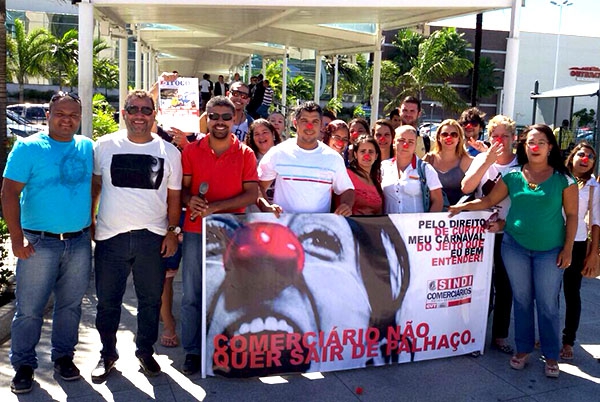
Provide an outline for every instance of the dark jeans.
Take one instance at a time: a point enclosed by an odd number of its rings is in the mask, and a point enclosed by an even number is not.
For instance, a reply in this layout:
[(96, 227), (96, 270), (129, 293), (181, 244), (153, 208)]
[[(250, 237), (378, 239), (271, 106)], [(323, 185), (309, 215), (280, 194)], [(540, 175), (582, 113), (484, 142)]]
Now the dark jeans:
[(563, 330), (562, 343), (573, 346), (576, 338), (576, 333), (579, 326), (581, 311), (581, 304), (580, 291), (582, 279), (582, 271), (584, 267), (584, 262), (587, 252), (587, 241), (576, 241), (573, 246), (572, 261), (571, 266), (564, 270), (563, 283), (563, 289), (564, 293), (566, 310), (565, 319), (565, 326)]
[(493, 307), (494, 313), (492, 327), (492, 340), (507, 338), (509, 334), (509, 330), (512, 305), (512, 290), (506, 269), (501, 254), (501, 250), (503, 234), (495, 234), (494, 261), (494, 267), (492, 279), (492, 292), (490, 292), (490, 298), (494, 297)]
[(165, 271), (164, 262), (160, 252), (162, 242), (164, 237), (146, 230), (136, 230), (117, 235), (109, 239), (96, 242), (95, 257), (95, 268), (96, 288), (98, 300), (96, 322), (96, 327), (99, 333), (103, 346), (101, 357), (116, 360), (118, 356), (116, 345), (116, 335), (120, 320), (122, 300), (125, 292), (129, 274), (133, 272), (133, 281), (138, 301), (136, 347), (136, 356), (153, 354), (153, 345), (158, 338), (159, 318)]

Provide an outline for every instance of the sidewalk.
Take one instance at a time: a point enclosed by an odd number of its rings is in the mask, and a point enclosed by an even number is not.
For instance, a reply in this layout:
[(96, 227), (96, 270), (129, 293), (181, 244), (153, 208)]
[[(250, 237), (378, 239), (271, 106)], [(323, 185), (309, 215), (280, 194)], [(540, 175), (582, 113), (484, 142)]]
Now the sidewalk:
[[(163, 370), (163, 375), (148, 380), (139, 370), (138, 362), (134, 355), (134, 342), (136, 303), (131, 281), (126, 294), (118, 339), (120, 357), (115, 370), (104, 384), (92, 384), (90, 374), (99, 359), (100, 340), (94, 326), (96, 300), (93, 281), (83, 303), (83, 315), (80, 330), (80, 341), (74, 361), (82, 371), (83, 380), (65, 383), (55, 375), (50, 360), (50, 317), (46, 318), (41, 341), (37, 348), (40, 366), (36, 371), (34, 388), (31, 393), (19, 396), (10, 393), (10, 381), (14, 373), (8, 359), (10, 340), (0, 346), (0, 402), (21, 401), (136, 401), (147, 400), (168, 401), (307, 401), (570, 401), (597, 401), (600, 387), (600, 279), (584, 279), (582, 290), (583, 311), (574, 360), (570, 363), (561, 363), (560, 379), (547, 379), (544, 375), (539, 351), (535, 351), (529, 365), (521, 372), (513, 370), (508, 366), (509, 356), (492, 349), (477, 358), (466, 356), (391, 366), (327, 373), (312, 379), (299, 375), (284, 376), (279, 384), (266, 384), (257, 379), (240, 380), (212, 377), (202, 380), (199, 374), (188, 378), (178, 371), (184, 359), (182, 347), (170, 349), (157, 345), (157, 359)], [(175, 315), (179, 315), (181, 284), (179, 275), (175, 280)], [(357, 387), (362, 388), (362, 394), (357, 393)]]

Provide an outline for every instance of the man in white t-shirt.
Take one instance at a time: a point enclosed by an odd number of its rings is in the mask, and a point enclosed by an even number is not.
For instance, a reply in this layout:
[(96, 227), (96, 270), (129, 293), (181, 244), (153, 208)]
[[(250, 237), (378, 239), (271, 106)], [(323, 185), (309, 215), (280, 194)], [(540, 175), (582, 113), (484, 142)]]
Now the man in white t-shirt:
[(97, 308), (96, 325), (102, 344), (101, 359), (92, 373), (92, 380), (97, 382), (105, 380), (119, 357), (116, 346), (122, 300), (127, 284), (127, 278), (131, 272), (138, 300), (137, 318), (136, 352), (142, 371), (148, 376), (155, 376), (161, 373), (161, 368), (153, 357), (153, 346), (158, 337), (160, 307), (165, 273), (163, 258), (172, 256), (177, 251), (181, 205), (181, 189), (182, 177), (181, 156), (176, 147), (151, 132), (156, 115), (154, 102), (149, 92), (133, 90), (127, 97), (122, 113), (127, 129), (100, 138), (95, 144), (92, 189), (93, 211), (99, 205), (97, 217), (92, 220), (95, 231), (95, 277), (98, 302)]
[(277, 214), (282, 212), (297, 213), (327, 213), (331, 211), (332, 191), (339, 196), (339, 206), (335, 208), (334, 213), (345, 216), (351, 216), (354, 199), (354, 187), (349, 177), (342, 157), (336, 152), (318, 140), (321, 126), (322, 110), (319, 105), (313, 102), (304, 102), (296, 111), (293, 123), (297, 131), (297, 137), (286, 141), (272, 148), (267, 153), (262, 159), (258, 167), (258, 172), (261, 189), (264, 195), (271, 184), (275, 179), (274, 203), (266, 208)]

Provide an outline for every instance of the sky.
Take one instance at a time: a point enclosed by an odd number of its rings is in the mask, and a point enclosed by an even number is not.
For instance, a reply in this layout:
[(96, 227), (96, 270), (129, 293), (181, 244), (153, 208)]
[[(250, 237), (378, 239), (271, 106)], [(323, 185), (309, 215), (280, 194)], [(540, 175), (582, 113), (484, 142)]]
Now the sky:
[[(571, 6), (562, 6), (562, 15), (560, 35), (570, 35), (600, 37), (600, 0), (570, 0)], [(525, 7), (522, 7), (520, 29), (522, 31), (548, 33), (558, 33), (560, 7), (551, 4), (549, 0), (525, 0)], [(508, 31), (510, 27), (511, 9), (507, 9), (483, 13), (483, 29)], [(431, 25), (446, 25), (467, 28), (475, 28), (475, 15), (464, 17), (454, 18), (436, 22)], [(554, 0), (557, 4), (565, 0)]]

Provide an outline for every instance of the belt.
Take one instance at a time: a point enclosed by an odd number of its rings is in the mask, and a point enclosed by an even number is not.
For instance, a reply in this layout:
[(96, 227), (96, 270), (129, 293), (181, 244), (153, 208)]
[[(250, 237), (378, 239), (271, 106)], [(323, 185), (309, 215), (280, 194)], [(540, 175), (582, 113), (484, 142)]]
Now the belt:
[(60, 240), (64, 240), (78, 237), (89, 230), (89, 226), (79, 231), (73, 232), (60, 233), (60, 234), (50, 232), (40, 231), (34, 230), (24, 229), (22, 230), (30, 234), (39, 235), (45, 237), (55, 238)]

